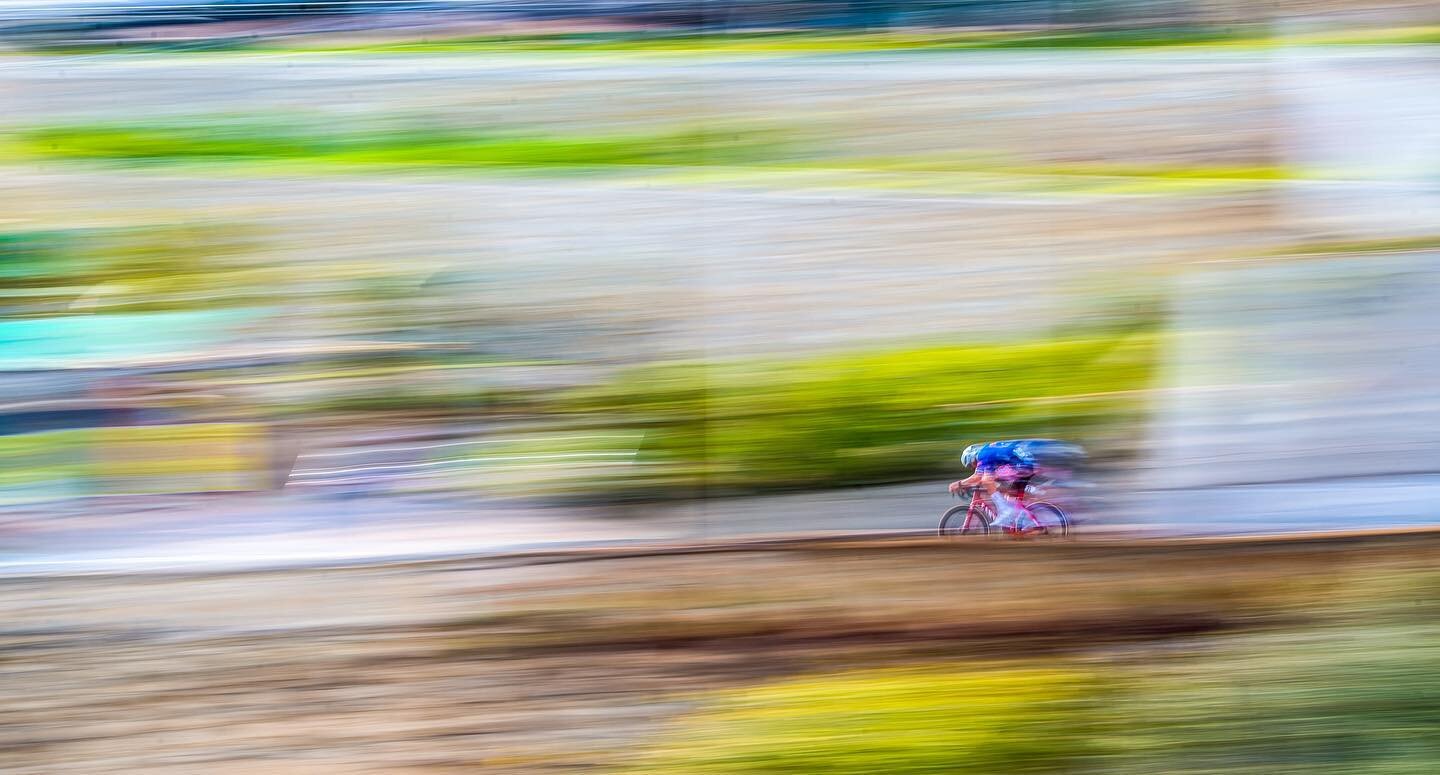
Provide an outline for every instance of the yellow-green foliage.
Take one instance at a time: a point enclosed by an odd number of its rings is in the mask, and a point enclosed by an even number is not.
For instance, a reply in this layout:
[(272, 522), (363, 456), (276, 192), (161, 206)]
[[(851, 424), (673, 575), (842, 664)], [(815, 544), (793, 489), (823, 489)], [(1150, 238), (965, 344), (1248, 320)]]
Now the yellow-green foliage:
[(143, 492), (177, 492), (249, 489), (258, 483), (266, 468), (263, 428), (248, 423), (196, 423), (146, 426), (121, 426), (60, 430), (0, 436), (0, 502), (37, 493), (83, 492), (89, 494), (129, 494)]
[(89, 473), (89, 463), (86, 453), (91, 436), (86, 430), (60, 430), (41, 433), (0, 436), (0, 490), (46, 485), (52, 482), (82, 478)]
[(786, 775), (1086, 773), (1097, 775), (1327, 775), (1340, 772), (1409, 775), (1440, 771), (1440, 637), (1432, 606), (1417, 612), (1414, 604), (1433, 602), (1433, 577), (1409, 575), (1421, 588), (1392, 602), (1371, 602), (1352, 625), (1265, 630), (1209, 640), (1190, 649), (1160, 651), (1102, 676), (1046, 666), (975, 672), (952, 666), (861, 671), (809, 677), (723, 694), (664, 734), (636, 759), (626, 775)]
[[(125, 228), (90, 228), (37, 231), (0, 232), (0, 284), (5, 294), (35, 302), (41, 315), (53, 315), (60, 304), (72, 312), (141, 312), (272, 303), (283, 289), (277, 287), (284, 273), (260, 264), (249, 254), (259, 245), (250, 234), (222, 225), (201, 226), (160, 225)], [(7, 316), (26, 315), (24, 310), (8, 310)]]
[(633, 165), (700, 165), (753, 160), (767, 154), (774, 139), (748, 131), (681, 128), (657, 132), (586, 136), (421, 129), (344, 130), (221, 116), (145, 124), (84, 124), (33, 128), (20, 134), (24, 147), (33, 153), (60, 157), (158, 162), (163, 161), (297, 161), (356, 166), (495, 167), (523, 169), (598, 168)]
[(1347, 575), (1340, 598), (1312, 589), (1288, 601), (1314, 623), (1305, 627), (1281, 626), (1194, 641), (1189, 647), (1134, 651), (1101, 672), (1079, 672), (1050, 657), (985, 671), (973, 665), (929, 665), (809, 676), (721, 694), (654, 740), (626, 771), (626, 775), (772, 775), (1090, 773), (1097, 775), (1321, 775), (1340, 773), (1407, 775), (1440, 772), (1440, 627), (1435, 624), (1437, 575), (1427, 570), (1396, 572), (1394, 565), (1381, 570), (1362, 566)]
[[(562, 396), (552, 404), (552, 410), (574, 424), (596, 428), (645, 430), (634, 467), (599, 482), (571, 476), (565, 483), (591, 493), (642, 484), (647, 494), (671, 489), (693, 495), (697, 486), (728, 490), (828, 486), (915, 479), (954, 469), (959, 449), (971, 441), (1024, 436), (1052, 436), (1084, 440), (1092, 433), (1134, 419), (1144, 404), (1135, 392), (1148, 386), (1158, 341), (1156, 333), (1121, 331), (1067, 339), (877, 351), (797, 359), (675, 364), (638, 370), (600, 388)], [(514, 452), (543, 453), (549, 448), (538, 443)]]
[(1134, 676), (1135, 686), (1110, 707), (1109, 737), (1117, 743), (1113, 760), (1103, 772), (1113, 775), (1330, 775), (1334, 773), (1405, 775), (1440, 772), (1440, 630), (1433, 625), (1433, 609), (1424, 624), (1387, 624), (1250, 634), (1210, 645), (1204, 656), (1161, 665)]
[(1254, 254), (1250, 257), (1274, 257), (1353, 254), (1362, 253), (1381, 253), (1411, 251), (1430, 251), (1440, 249), (1440, 236), (1434, 235), (1373, 240), (1336, 241), (1300, 243), (1272, 249), (1258, 254)]
[(959, 663), (903, 669), (879, 669), (809, 677), (723, 694), (713, 707), (688, 718), (637, 761), (629, 773), (653, 775), (1015, 775), (1073, 772), (1089, 755), (1087, 717), (1097, 687), (1089, 675), (1057, 668), (1008, 668), (977, 672)]

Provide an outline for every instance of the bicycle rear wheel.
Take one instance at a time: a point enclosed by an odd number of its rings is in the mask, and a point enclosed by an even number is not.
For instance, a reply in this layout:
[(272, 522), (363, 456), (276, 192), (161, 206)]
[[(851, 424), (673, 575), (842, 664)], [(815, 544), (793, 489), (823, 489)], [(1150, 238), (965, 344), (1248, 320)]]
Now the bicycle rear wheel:
[(971, 515), (969, 503), (962, 503), (946, 511), (940, 521), (938, 533), (941, 537), (953, 538), (965, 536), (982, 536), (989, 533), (990, 521), (982, 509), (977, 509)]
[(1062, 538), (1068, 536), (1071, 530), (1071, 523), (1069, 518), (1062, 509), (1048, 502), (1033, 502), (1025, 506), (1034, 517), (1036, 522), (1045, 531), (1038, 536), (1050, 538)]

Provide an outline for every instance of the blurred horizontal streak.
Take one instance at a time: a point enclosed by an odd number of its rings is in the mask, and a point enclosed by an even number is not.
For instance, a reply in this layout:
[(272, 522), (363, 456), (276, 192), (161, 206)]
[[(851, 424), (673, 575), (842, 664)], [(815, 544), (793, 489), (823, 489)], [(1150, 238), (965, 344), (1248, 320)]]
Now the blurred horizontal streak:
[[(1296, 401), (1334, 388), (1323, 380), (1215, 371), (1157, 386), (1182, 339), (1171, 279), (1192, 261), (1303, 244), (1404, 235), (1352, 234), (1330, 214), (1295, 223), (1295, 197), (1339, 205), (1381, 196), (1396, 215), (1419, 220), (1424, 182), (1375, 180), (1358, 149), (1334, 163), (1289, 149), (1300, 134), (1344, 146), (1348, 122), (1364, 113), (1369, 147), (1423, 128), (1432, 54), (1426, 49), (1179, 49), (1153, 35), (1144, 44), (1165, 52), (1057, 50), (1108, 43), (1086, 31), (1060, 32), (1047, 49), (897, 54), (876, 36), (715, 36), (706, 40), (596, 31), (542, 39), (457, 41), (447, 57), (402, 50), (317, 54), (227, 52), (224, 56), (12, 57), (0, 65), (23, 110), (0, 119), (1, 129), (50, 128), (83, 160), (0, 148), (15, 232), (0, 233), (0, 250), (44, 290), (0, 297), (17, 318), (52, 313), (112, 330), (131, 325), (161, 351), (154, 360), (82, 358), (65, 375), (18, 373), (37, 393), (98, 383), (111, 365), (229, 395), (229, 405), (176, 411), (255, 421), (277, 440), (278, 479), (336, 489), (221, 498), (176, 507), (170, 525), (123, 521), (127, 541), (173, 541), (170, 530), (232, 529), (256, 547), (293, 526), (402, 534), (437, 524), (436, 533), (517, 524), (515, 543), (567, 533), (577, 512), (608, 523), (608, 539), (661, 526), (698, 535), (933, 526), (964, 443), (1033, 434), (1082, 442), (1098, 462), (1099, 519), (1114, 519), (1135, 485), (1160, 488), (1144, 437), (1171, 395), (1218, 409), (1192, 471), (1216, 459), (1272, 481), (1292, 448), (1248, 458), (1226, 440), (1289, 422), (1341, 425), (1345, 418)], [(254, 324), (185, 348), (167, 344), (184, 322), (155, 311), (264, 305)], [(1167, 515), (1195, 510), (1197, 530), (1232, 529), (1254, 502), (1203, 490), (1166, 496)], [(727, 138), (671, 130), (725, 126), (768, 127), (802, 142), (759, 147), (761, 157), (718, 157), (706, 147)], [(1430, 499), (1431, 484), (1400, 481), (1367, 502), (1363, 524), (1381, 524), (1393, 498)], [(1388, 391), (1387, 379), (1357, 353), (1331, 371), (1361, 391)], [(1316, 354), (1310, 322), (1291, 327), (1270, 366)], [(1361, 401), (1354, 417), (1420, 412), (1426, 399)], [(594, 42), (611, 54), (507, 56), (526, 46), (584, 47)], [(1386, 443), (1411, 458), (1424, 450), (1389, 436), (1344, 444), (1361, 455)], [(1334, 110), (1295, 114), (1297, 90), (1325, 93)], [(1292, 487), (1283, 508), (1335, 495)], [(1032, 32), (999, 32), (993, 43), (1037, 45)], [(1250, 326), (1263, 331), (1291, 314), (1279, 305)], [(1058, 346), (1053, 337), (1106, 339), (1093, 348)], [(1204, 514), (1238, 502), (1224, 529)], [(1368, 94), (1371, 81), (1391, 82), (1399, 97)], [(628, 56), (647, 47), (675, 46), (671, 56)], [(1293, 303), (1294, 287), (1276, 281), (1277, 297)], [(305, 165), (329, 154), (328, 177)], [(1224, 314), (1212, 335), (1235, 337)], [(1225, 307), (1223, 290), (1195, 301)], [(527, 166), (565, 177), (524, 178)], [(1143, 335), (1110, 343), (1119, 328)], [(571, 169), (599, 157), (605, 169)], [(740, 56), (707, 56), (729, 44)], [(766, 46), (787, 58), (751, 56)]]
[(951, 410), (962, 411), (979, 408), (1023, 404), (1061, 404), (1073, 401), (1082, 401), (1097, 398), (1121, 398), (1142, 397), (1155, 394), (1157, 391), (1153, 389), (1136, 389), (1132, 390), (1110, 391), (1090, 393), (1034, 397), (1025, 397), (1010, 399), (997, 399), (988, 401), (959, 404), (943, 404), (940, 408)]
[(563, 453), (499, 456), (487, 456), (469, 457), (417, 463), (349, 467), (299, 472), (295, 472), (292, 476), (319, 476), (343, 473), (356, 473), (386, 470), (399, 470), (449, 465), (474, 462), (507, 462), (575, 458), (614, 457), (633, 457), (638, 453), (633, 452), (607, 452)]
[(1198, 385), (1178, 387), (1163, 387), (1037, 397), (1026, 397), (959, 404), (944, 404), (940, 408), (959, 411), (995, 406), (1030, 404), (1061, 404), (1077, 401), (1084, 401), (1099, 398), (1142, 398), (1182, 393), (1249, 393), (1259, 390), (1271, 389), (1278, 390), (1292, 389), (1294, 385), (1289, 383), (1271, 384)]
[[(482, 439), (441, 443), (425, 445), (406, 446), (370, 447), (360, 449), (325, 452), (311, 452), (303, 454), (300, 458), (320, 458), (358, 456), (377, 453), (413, 451), (461, 446), (470, 446), (490, 444), (513, 444), (517, 440), (512, 438), (503, 439)], [(527, 437), (542, 439), (546, 441), (561, 441), (607, 439), (618, 439), (633, 440), (635, 436), (624, 434), (599, 434), (595, 435), (578, 435), (547, 437)]]
[[(264, 363), (272, 360), (306, 356), (365, 354), (380, 352), (412, 352), (445, 348), (445, 344), (373, 341), (375, 342), (328, 342), (308, 344), (292, 344), (218, 347), (204, 352), (171, 353), (151, 356), (95, 356), (69, 361), (62, 367), (71, 369), (88, 368), (196, 367), (220, 364), (235, 364)], [(15, 370), (54, 367), (50, 361), (29, 361), (17, 359), (5, 362), (5, 366)]]
[(267, 428), (253, 423), (196, 423), (180, 425), (155, 425), (58, 430), (0, 436), (0, 459), (5, 463), (0, 476), (0, 503), (22, 503), (100, 495), (264, 490), (271, 463)]
[(318, 371), (297, 371), (290, 373), (261, 376), (218, 376), (206, 379), (206, 384), (218, 386), (232, 386), (263, 385), (338, 379), (349, 379), (404, 374), (414, 374), (460, 370), (494, 369), (567, 365), (563, 363), (552, 361), (495, 361), (487, 360), (473, 363), (446, 363), (404, 366), (375, 366), (334, 368)]
[[(818, 542), (652, 551), (630, 547), (287, 573), (79, 576), (74, 565), (53, 568), (63, 577), (6, 584), (0, 592), (0, 613), (10, 625), (6, 646), (27, 668), (0, 714), (15, 771), (153, 772), (223, 755), (282, 771), (364, 772), (383, 756), (385, 770), (481, 769), (642, 772), (729, 773), (728, 760), (818, 764), (788, 770), (852, 775), (904, 771), (855, 756), (877, 752), (904, 766), (914, 740), (921, 763), (952, 755), (1002, 764), (967, 771), (1025, 772), (1046, 761), (1109, 774), (1205, 771), (1330, 771), (1337, 760), (1375, 771), (1426, 772), (1435, 750), (1425, 734), (1436, 700), (1432, 536), (1239, 543), (1094, 544), (1068, 547), (913, 542)], [(986, 691), (984, 707), (1029, 702), (1064, 733), (970, 738), (970, 695)], [(1058, 694), (1042, 672), (1082, 670), (1101, 678), (1080, 697)], [(1016, 578), (1045, 579), (1047, 593), (1017, 606)], [(168, 558), (153, 552), (136, 569), (169, 567)], [(887, 691), (896, 675), (917, 677), (904, 692)], [(1037, 681), (1013, 683), (1017, 665)]]
[[(358, 78), (418, 80), (473, 75), (503, 81), (532, 80), (539, 76), (562, 74), (568, 79), (604, 82), (637, 78), (684, 77), (685, 82), (729, 81), (739, 77), (783, 81), (803, 72), (823, 82), (873, 83), (889, 81), (928, 82), (983, 81), (1015, 77), (1057, 79), (1062, 82), (1120, 75), (1151, 77), (1158, 75), (1244, 74), (1272, 61), (1273, 52), (1229, 51), (1172, 52), (1159, 56), (1119, 52), (960, 52), (943, 57), (890, 59), (868, 63), (853, 61), (787, 61), (762, 58), (724, 62), (696, 62), (683, 59), (577, 59), (562, 57), (526, 57), (523, 62), (501, 56), (433, 57), (406, 55), (347, 55), (259, 54), (252, 60), (230, 57), (186, 59), (183, 64), (187, 72), (219, 78), (266, 62), (285, 68), (272, 74), (277, 81), (345, 81)], [(180, 62), (163, 57), (87, 58), (62, 71), (44, 57), (4, 62), (0, 69), (25, 80), (66, 81), (93, 67), (102, 77), (171, 78)], [(1355, 54), (1369, 58), (1424, 61), (1424, 49), (1384, 48)], [(1337, 54), (1300, 51), (1291, 52), (1296, 58), (1321, 60)], [(1137, 59), (1143, 62), (1146, 70), (1136, 73)]]
[(115, 409), (161, 407), (167, 407), (205, 401), (224, 401), (230, 397), (220, 394), (213, 394), (189, 392), (179, 396), (164, 395), (108, 398), (76, 398), (28, 401), (0, 404), (0, 414), (18, 413), (36, 411), (68, 410), (93, 408), (100, 409)]
[[(291, 484), (299, 486), (343, 485), (356, 484), (356, 479), (344, 477), (314, 480), (300, 474), (293, 474)], [(517, 465), (504, 465), (486, 466), (483, 471), (490, 472), (512, 471), (526, 473), (530, 473), (557, 466), (562, 464), (534, 464), (526, 463)], [(573, 469), (614, 468), (616, 462), (604, 462), (566, 461), (563, 465), (567, 470)], [(438, 461), (430, 468), (443, 469), (443, 463), (457, 464), (469, 462), (474, 462), (479, 459), (467, 459), (469, 460)], [(337, 473), (351, 474), (356, 473), (373, 473), (376, 469), (361, 471), (346, 469), (330, 472), (326, 475), (332, 476)], [(655, 465), (636, 460), (626, 461), (626, 466), (642, 466)], [(629, 458), (634, 455), (624, 455)]]

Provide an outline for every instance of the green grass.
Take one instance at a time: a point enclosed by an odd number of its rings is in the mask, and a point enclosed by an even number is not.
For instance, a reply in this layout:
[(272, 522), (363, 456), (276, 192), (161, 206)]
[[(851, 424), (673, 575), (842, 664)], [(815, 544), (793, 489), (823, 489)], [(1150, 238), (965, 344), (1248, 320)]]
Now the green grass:
[(585, 136), (409, 129), (365, 131), (332, 131), (300, 126), (220, 118), (169, 123), (53, 126), (22, 130), (18, 136), (24, 150), (52, 157), (140, 162), (304, 162), (356, 167), (436, 167), (553, 170), (636, 166), (701, 165), (757, 160), (774, 150), (775, 137), (750, 131), (720, 131), (709, 129), (681, 129), (659, 132)]
[(1038, 164), (1006, 159), (961, 159), (939, 156), (794, 158), (794, 139), (772, 130), (685, 129), (612, 135), (580, 136), (397, 129), (329, 131), (290, 122), (219, 116), (164, 123), (41, 126), (19, 132), (12, 144), (22, 153), (57, 158), (143, 163), (212, 163), (284, 165), (286, 170), (371, 170), (412, 169), (501, 172), (646, 171), (646, 181), (654, 177), (681, 184), (745, 184), (797, 188), (903, 190), (939, 195), (986, 193), (1182, 195), (1266, 184), (1299, 176), (1295, 170), (1271, 165)]

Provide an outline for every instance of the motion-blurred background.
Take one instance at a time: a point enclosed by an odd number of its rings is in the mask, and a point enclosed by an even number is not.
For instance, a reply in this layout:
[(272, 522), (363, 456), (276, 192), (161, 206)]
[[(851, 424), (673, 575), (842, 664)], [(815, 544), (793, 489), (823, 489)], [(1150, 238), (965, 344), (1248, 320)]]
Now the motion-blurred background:
[[(1289, 529), (1426, 521), (1437, 437), (1434, 401), (1433, 275), (1440, 96), (1433, 8), (1339, 2), (1260, 8), (1205, 2), (505, 3), (501, 2), (106, 2), (5, 3), (3, 273), (3, 503), (28, 511), (127, 512), (122, 535), (155, 516), (195, 511), (194, 492), (250, 494), (203, 501), (227, 526), (332, 523), (335, 497), (364, 496), (345, 510), (380, 531), (400, 518), (451, 525), (494, 512), (484, 530), (442, 543), (596, 536), (925, 528), (963, 444), (996, 437), (1053, 436), (1084, 442), (1098, 464), (1095, 518), (1172, 529)], [(732, 501), (714, 498), (924, 481), (924, 485), (853, 491), (818, 514), (810, 497)], [(638, 501), (644, 521), (616, 531), (614, 509)], [(1343, 492), (1302, 482), (1372, 476)], [(1369, 501), (1357, 515), (1329, 508), (1353, 497)], [(74, 537), (98, 542), (108, 522)]]
[[(23, 520), (37, 559), (64, 550), (156, 552), (144, 526), (220, 514), (184, 536), (337, 528), (298, 552), (411, 553), (549, 541), (930, 527), (964, 444), (997, 437), (1050, 436), (1082, 442), (1093, 454), (1092, 521), (1192, 532), (1270, 531), (1428, 522), (1436, 454), (1434, 271), (1440, 96), (1434, 9), (1389, 3), (1011, 2), (695, 3), (67, 2), (4, 3), (3, 40), (3, 379), (0, 502)], [(70, 531), (55, 515), (125, 514)]]
[[(1440, 9), (1396, 0), (812, 0), (440, 0), (6, 0), (0, 3), (0, 677), (0, 771), (18, 773), (624, 772), (646, 775), (1036, 773), (1424, 774), (1440, 770), (1433, 536), (1296, 535), (1435, 524), (1440, 496)], [(1078, 540), (1068, 544), (856, 542), (870, 534), (933, 530), (967, 443), (1017, 437), (1064, 438), (1088, 449), (1088, 466), (1058, 497), (1075, 512)], [(743, 546), (730, 539), (796, 534), (851, 541)]]

